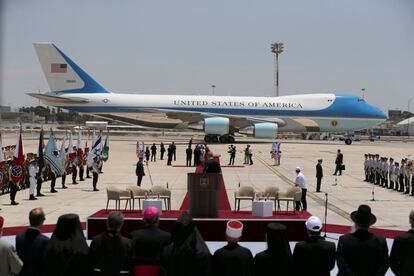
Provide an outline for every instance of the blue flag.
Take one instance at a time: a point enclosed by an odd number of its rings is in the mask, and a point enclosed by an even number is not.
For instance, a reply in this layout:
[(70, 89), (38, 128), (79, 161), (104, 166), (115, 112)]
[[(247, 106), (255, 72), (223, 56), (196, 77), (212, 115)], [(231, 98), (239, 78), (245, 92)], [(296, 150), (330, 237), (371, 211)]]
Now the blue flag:
[(45, 158), (51, 167), (51, 168), (57, 176), (59, 176), (63, 174), (62, 164), (60, 159), (55, 140), (55, 137), (51, 134), (48, 141), (45, 152)]

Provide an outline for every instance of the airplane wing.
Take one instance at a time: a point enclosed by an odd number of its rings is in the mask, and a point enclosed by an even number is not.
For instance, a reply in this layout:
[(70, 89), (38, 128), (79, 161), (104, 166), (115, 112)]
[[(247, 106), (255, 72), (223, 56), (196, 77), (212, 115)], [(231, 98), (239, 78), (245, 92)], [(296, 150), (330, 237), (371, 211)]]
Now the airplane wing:
[(53, 95), (44, 94), (38, 93), (26, 93), (29, 95), (33, 97), (44, 101), (53, 103), (57, 102), (62, 103), (66, 103), (77, 104), (86, 103), (90, 102), (90, 100), (85, 98), (77, 97), (64, 97)]

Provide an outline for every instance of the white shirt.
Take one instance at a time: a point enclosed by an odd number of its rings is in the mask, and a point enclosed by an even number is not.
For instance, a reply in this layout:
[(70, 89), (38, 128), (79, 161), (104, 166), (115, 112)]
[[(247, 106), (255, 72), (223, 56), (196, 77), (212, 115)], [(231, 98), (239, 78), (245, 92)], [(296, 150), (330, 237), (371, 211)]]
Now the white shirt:
[(306, 189), (306, 181), (304, 176), (302, 172), (299, 172), (296, 177), (295, 182), (296, 185), (301, 188)]

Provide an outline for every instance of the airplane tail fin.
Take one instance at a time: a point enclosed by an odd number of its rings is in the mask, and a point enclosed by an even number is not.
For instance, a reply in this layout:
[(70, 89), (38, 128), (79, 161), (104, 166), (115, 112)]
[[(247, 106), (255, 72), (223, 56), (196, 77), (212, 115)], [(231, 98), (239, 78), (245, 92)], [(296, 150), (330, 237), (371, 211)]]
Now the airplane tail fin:
[(98, 83), (75, 63), (54, 45), (53, 43), (48, 42), (46, 43), (34, 43), (34, 47), (51, 91), (57, 94), (72, 93), (110, 93)]

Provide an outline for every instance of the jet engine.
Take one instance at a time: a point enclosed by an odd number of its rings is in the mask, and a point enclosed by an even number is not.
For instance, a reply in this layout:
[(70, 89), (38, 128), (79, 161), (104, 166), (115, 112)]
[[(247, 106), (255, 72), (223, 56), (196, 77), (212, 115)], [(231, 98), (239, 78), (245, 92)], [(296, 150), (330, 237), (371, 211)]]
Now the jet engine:
[(204, 131), (206, 135), (216, 135), (220, 136), (229, 134), (229, 131), (230, 123), (228, 118), (220, 117), (213, 117), (209, 118), (205, 118), (204, 121)]
[(278, 130), (278, 124), (274, 123), (258, 123), (254, 125), (253, 136), (256, 138), (260, 138), (273, 139), (276, 137)]

